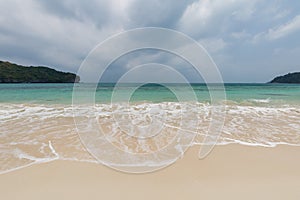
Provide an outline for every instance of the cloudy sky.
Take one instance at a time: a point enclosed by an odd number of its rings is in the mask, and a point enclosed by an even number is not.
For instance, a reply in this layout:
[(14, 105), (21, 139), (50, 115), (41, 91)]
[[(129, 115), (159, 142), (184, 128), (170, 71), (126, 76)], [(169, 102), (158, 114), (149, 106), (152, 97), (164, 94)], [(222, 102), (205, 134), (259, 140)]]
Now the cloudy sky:
[[(149, 27), (161, 27), (173, 29), (184, 33), (196, 40), (205, 47), (219, 68), (225, 82), (265, 82), (271, 80), (274, 76), (289, 72), (300, 71), (300, 1), (290, 0), (192, 0), (185, 1), (181, 0), (93, 0), (84, 1), (80, 0), (0, 0), (0, 59), (26, 65), (41, 65), (54, 67), (59, 70), (76, 72), (84, 59), (95, 46), (110, 36), (132, 28)], [(165, 55), (160, 52), (148, 51), (121, 59), (110, 69), (110, 73), (107, 77), (113, 80), (126, 68), (126, 62), (130, 63), (142, 60), (149, 62), (160, 62), (167, 59), (171, 55)], [(182, 65), (181, 71), (186, 70)]]

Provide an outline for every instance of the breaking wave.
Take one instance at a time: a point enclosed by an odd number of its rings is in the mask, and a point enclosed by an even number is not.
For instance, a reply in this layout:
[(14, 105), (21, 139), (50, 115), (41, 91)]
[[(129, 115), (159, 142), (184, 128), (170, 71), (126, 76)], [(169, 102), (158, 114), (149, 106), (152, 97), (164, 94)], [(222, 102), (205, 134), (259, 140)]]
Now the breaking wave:
[[(82, 144), (76, 130), (73, 118), (73, 107), (69, 105), (21, 104), (2, 103), (0, 111), (0, 173), (4, 173), (37, 163), (47, 162), (59, 159), (64, 160), (71, 160), (87, 162), (97, 162), (86, 150)], [(247, 104), (243, 103), (227, 102), (226, 113), (226, 118), (222, 133), (218, 140), (217, 145), (237, 144), (255, 146), (273, 147), (279, 144), (300, 146), (300, 106), (296, 105), (269, 105), (270, 99), (250, 99)], [(130, 118), (131, 122), (137, 125), (146, 125), (152, 119), (147, 114), (150, 109), (159, 119), (165, 119), (170, 132), (179, 128), (179, 124), (182, 119), (180, 108), (184, 104), (190, 111), (189, 117), (199, 120), (199, 125), (193, 145), (202, 145), (208, 129), (210, 121), (210, 111), (211, 107), (209, 103), (173, 102), (163, 102), (159, 103), (143, 102), (131, 104), (127, 109), (121, 104), (96, 104), (96, 109), (99, 121), (117, 137), (120, 130), (115, 127), (113, 115), (121, 116), (125, 113), (131, 113), (134, 117)], [(163, 145), (162, 141), (156, 140), (156, 146)], [(139, 151), (148, 151), (143, 146), (139, 146)], [(81, 117), (86, 117), (86, 112), (80, 112)], [(160, 163), (151, 163), (152, 166)], [(195, 128), (191, 126), (191, 131)]]

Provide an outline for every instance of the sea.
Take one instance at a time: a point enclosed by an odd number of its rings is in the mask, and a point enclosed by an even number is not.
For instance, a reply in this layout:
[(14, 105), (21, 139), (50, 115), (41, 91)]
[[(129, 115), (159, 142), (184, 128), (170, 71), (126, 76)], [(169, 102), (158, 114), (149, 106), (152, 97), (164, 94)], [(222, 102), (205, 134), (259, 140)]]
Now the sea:
[[(52, 83), (42, 84), (0, 84), (0, 173), (5, 173), (37, 163), (49, 162), (55, 160), (68, 160), (86, 162), (98, 162), (95, 158), (86, 148), (79, 134), (74, 119), (74, 111), (78, 105), (73, 105), (73, 89), (80, 87), (89, 87), (89, 83), (65, 84), (56, 84)], [(126, 125), (147, 127), (149, 123), (154, 123), (155, 119), (163, 120), (168, 127), (168, 137), (172, 137), (172, 131), (180, 129), (182, 118), (180, 109), (183, 105), (188, 112), (187, 119), (184, 119), (186, 131), (194, 131), (196, 135), (191, 145), (204, 145), (204, 139), (211, 121), (212, 100), (208, 87), (204, 84), (194, 84), (190, 85), (196, 97), (196, 101), (185, 101), (179, 100), (177, 95), (165, 85), (157, 84), (147, 84), (135, 89), (126, 103), (123, 99), (112, 98), (116, 88), (114, 83), (102, 83), (97, 86), (94, 94), (97, 119), (101, 128), (102, 124), (106, 132), (110, 132), (114, 137), (113, 142), (120, 144), (118, 148), (125, 148), (133, 153), (148, 153), (160, 149), (169, 140), (164, 137), (151, 135), (159, 139), (151, 140), (151, 144), (123, 145), (127, 142), (119, 132), (133, 131)], [(280, 145), (300, 146), (300, 84), (234, 84), (224, 84), (226, 97), (223, 102), (226, 108), (225, 120), (216, 144), (221, 145), (236, 144), (252, 146), (273, 147)], [(117, 87), (123, 92), (130, 91), (135, 87), (129, 83)], [(186, 85), (172, 83), (172, 87), (184, 92)], [(80, 110), (79, 115), (83, 118), (87, 116), (87, 112)], [(118, 123), (118, 118), (126, 122), (120, 130), (122, 123)], [(143, 129), (134, 129), (136, 135), (138, 131), (146, 131)], [(197, 121), (197, 127), (192, 123), (188, 121)], [(150, 132), (158, 130), (153, 129), (145, 129)]]

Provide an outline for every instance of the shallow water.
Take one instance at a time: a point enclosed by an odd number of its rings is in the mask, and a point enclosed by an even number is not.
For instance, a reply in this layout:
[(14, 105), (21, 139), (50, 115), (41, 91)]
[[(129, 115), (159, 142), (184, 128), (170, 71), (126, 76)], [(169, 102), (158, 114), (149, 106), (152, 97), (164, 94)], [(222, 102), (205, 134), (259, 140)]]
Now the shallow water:
[[(97, 162), (86, 150), (82, 144), (74, 123), (73, 116), (77, 108), (71, 105), (73, 84), (0, 84), (0, 174), (36, 163), (47, 162), (58, 159), (72, 160), (92, 162)], [(185, 107), (189, 112), (185, 121), (184, 131), (194, 131), (196, 135), (192, 145), (202, 145), (211, 120), (211, 107), (208, 92), (205, 85), (193, 85), (198, 97), (198, 102), (177, 102), (175, 95), (165, 88), (157, 85), (144, 86), (134, 93), (131, 105), (125, 105), (121, 102), (109, 103), (112, 91), (114, 85), (108, 84), (98, 88), (96, 95), (95, 113), (100, 127), (111, 135), (112, 142), (117, 144), (118, 148), (125, 149), (133, 153), (150, 153), (159, 149), (170, 142), (177, 131), (181, 129), (182, 115), (181, 108)], [(228, 84), (226, 88), (227, 97), (226, 106), (226, 120), (217, 144), (222, 145), (234, 143), (245, 145), (273, 147), (279, 144), (293, 145), (300, 146), (300, 85), (238, 84)], [(128, 139), (123, 133), (132, 131), (132, 126), (146, 126), (152, 123), (152, 127), (159, 127), (159, 121), (163, 121), (163, 129), (150, 129), (154, 131), (163, 132), (160, 136), (154, 135), (148, 141), (141, 143)], [(78, 109), (77, 116), (84, 118), (89, 114)], [(186, 123), (195, 120), (199, 123), (197, 131), (194, 124)], [(135, 134), (145, 134), (139, 129), (134, 129)], [(114, 152), (105, 152), (109, 154)]]
[[(75, 85), (71, 84), (0, 84), (0, 102), (7, 103), (56, 104), (65, 104), (70, 105), (72, 102), (72, 97), (73, 87), (89, 87), (93, 84), (80, 83)], [(252, 104), (267, 103), (274, 105), (275, 104), (289, 104), (287, 105), (296, 104), (300, 105), (300, 84), (225, 84), (227, 100), (239, 103), (248, 103)], [(138, 102), (144, 101), (155, 102), (172, 102), (177, 101), (176, 96), (169, 90), (163, 86), (155, 84), (147, 84), (136, 90), (131, 99), (131, 101)], [(95, 95), (97, 103), (107, 103), (111, 101), (112, 94), (115, 84), (109, 83), (102, 83), (97, 86), (97, 91)], [(192, 87), (197, 97), (199, 102), (209, 102), (210, 98), (208, 90), (205, 84), (192, 84)], [(186, 90), (186, 86), (182, 84), (168, 84), (165, 86), (170, 86), (179, 90), (177, 91), (182, 91)], [(120, 90), (127, 91), (133, 88), (133, 84), (122, 84)]]

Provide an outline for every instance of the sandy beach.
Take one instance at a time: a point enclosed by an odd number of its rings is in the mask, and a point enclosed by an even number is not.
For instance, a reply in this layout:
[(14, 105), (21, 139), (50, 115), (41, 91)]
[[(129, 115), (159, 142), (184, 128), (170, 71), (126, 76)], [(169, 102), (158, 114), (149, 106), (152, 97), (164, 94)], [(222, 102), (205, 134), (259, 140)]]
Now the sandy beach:
[[(76, 0), (69, 1), (33, 0), (0, 0), (0, 200), (203, 200), (300, 200), (300, 1), (228, 1), (216, 0), (168, 1), (94, 0), (87, 2)], [(203, 159), (198, 158), (205, 155), (210, 148), (201, 149), (205, 144), (215, 148)]]
[(291, 199), (300, 199), (300, 188), (300, 147), (285, 146), (285, 145), (272, 148), (241, 146), (243, 145), (227, 145), (225, 146), (217, 146), (209, 156), (202, 160), (198, 160), (197, 154), (199, 147), (196, 146), (190, 149), (183, 158), (171, 166), (162, 170), (152, 173), (136, 175), (118, 172), (99, 164), (69, 161), (57, 161), (35, 165), (8, 173), (0, 176), (1, 199), (10, 200), (15, 200), (20, 199), (27, 200), (42, 199), (46, 200), (51, 199), (71, 199), (75, 200), (84, 199)]

